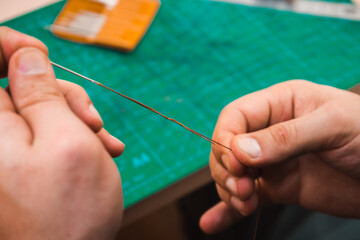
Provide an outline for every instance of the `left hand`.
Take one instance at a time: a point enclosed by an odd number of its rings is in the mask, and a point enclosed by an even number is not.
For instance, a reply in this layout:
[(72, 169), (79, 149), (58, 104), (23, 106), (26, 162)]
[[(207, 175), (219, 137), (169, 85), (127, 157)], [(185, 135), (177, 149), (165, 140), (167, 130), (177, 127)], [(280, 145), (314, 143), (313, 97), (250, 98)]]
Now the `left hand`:
[[(112, 157), (118, 157), (124, 150), (125, 145), (119, 140), (111, 136), (103, 127), (103, 122), (100, 116), (86, 92), (83, 88), (76, 84), (63, 80), (57, 80), (60, 88), (71, 110), (86, 124), (94, 131), (102, 142)], [(8, 64), (11, 57), (18, 49), (25, 47), (33, 47), (39, 49), (48, 56), (48, 49), (42, 42), (35, 38), (16, 31), (7, 27), (0, 27), (0, 79), (7, 76), (8, 68)]]
[[(9, 75), (9, 90), (0, 89), (1, 130), (0, 193), (1, 210), (0, 223), (0, 235), (2, 239), (113, 239), (120, 226), (123, 209), (123, 200), (120, 175), (117, 168), (110, 155), (116, 156), (122, 153), (124, 146), (120, 141), (113, 138), (102, 128), (102, 121), (84, 90), (73, 84), (56, 80), (42, 43), (37, 40), (9, 29), (1, 27), (0, 33), (2, 76)], [(25, 45), (15, 45), (25, 39)]]

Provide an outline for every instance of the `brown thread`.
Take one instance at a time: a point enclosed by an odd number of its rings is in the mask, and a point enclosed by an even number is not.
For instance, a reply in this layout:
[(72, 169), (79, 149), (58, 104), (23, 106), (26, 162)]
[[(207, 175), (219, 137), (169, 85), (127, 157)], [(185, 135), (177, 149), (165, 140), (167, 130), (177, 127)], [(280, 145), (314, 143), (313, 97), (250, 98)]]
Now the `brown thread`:
[(226, 148), (231, 151), (231, 148), (228, 147), (204, 135), (188, 127), (172, 118), (170, 118), (166, 116), (152, 108), (136, 100), (121, 93), (106, 86), (101, 83), (87, 77), (71, 70), (51, 61), (50, 61), (52, 65), (69, 72), (80, 77), (93, 83), (97, 85), (107, 89), (131, 101), (155, 113), (170, 121), (171, 121), (179, 125), (194, 134), (198, 136), (211, 143), (216, 144), (225, 148)]
[[(52, 65), (69, 72), (80, 77), (97, 85), (107, 89), (133, 102), (159, 115), (166, 119), (175, 123), (179, 125), (194, 134), (213, 144), (216, 144), (229, 150), (232, 151), (231, 148), (224, 145), (198, 132), (188, 127), (174, 119), (166, 116), (154, 109), (136, 100), (121, 93), (106, 86), (101, 83), (87, 77), (69, 69), (51, 61), (50, 61)], [(259, 177), (255, 169), (253, 168), (251, 169), (254, 171), (256, 182), (257, 180), (258, 186), (259, 198), (259, 202), (256, 215), (256, 221), (252, 240), (256, 240), (256, 237), (258, 229), (259, 221), (261, 200), (260, 195), (260, 184)]]

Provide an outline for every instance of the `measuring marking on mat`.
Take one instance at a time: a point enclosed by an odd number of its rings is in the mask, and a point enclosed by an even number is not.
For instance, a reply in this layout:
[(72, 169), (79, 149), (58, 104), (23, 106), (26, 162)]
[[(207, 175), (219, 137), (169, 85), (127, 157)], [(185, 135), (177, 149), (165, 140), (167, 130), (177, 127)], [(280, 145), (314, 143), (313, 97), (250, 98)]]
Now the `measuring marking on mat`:
[(290, 2), (278, 0), (211, 0), (209, 1), (221, 2), (225, 2), (234, 4), (238, 4), (256, 7), (262, 7), (280, 10), (285, 11), (291, 11), (297, 13), (319, 16), (336, 18), (352, 20), (356, 21), (360, 21), (360, 7), (352, 4), (330, 2), (316, 1), (298, 1)]

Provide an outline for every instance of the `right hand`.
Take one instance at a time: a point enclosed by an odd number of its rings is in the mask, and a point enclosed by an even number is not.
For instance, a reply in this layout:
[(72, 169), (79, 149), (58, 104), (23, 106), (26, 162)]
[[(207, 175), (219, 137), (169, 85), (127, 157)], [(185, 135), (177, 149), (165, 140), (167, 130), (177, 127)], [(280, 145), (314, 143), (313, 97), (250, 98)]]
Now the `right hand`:
[[(204, 231), (210, 233), (221, 231), (243, 216), (251, 215), (258, 206), (260, 197), (261, 205), (276, 204), (295, 204), (313, 210), (344, 217), (360, 217), (360, 143), (360, 96), (349, 92), (304, 81), (289, 81), (243, 97), (229, 104), (222, 112), (218, 120), (214, 133), (214, 140), (231, 147), (232, 151), (213, 145), (210, 160), (210, 166), (213, 178), (216, 182), (219, 195), (223, 202), (215, 206), (203, 215), (200, 224)], [(261, 192), (257, 192), (251, 168), (260, 168), (260, 179)]]
[(47, 55), (47, 49), (40, 41), (7, 28), (0, 27), (0, 73), (2, 77), (9, 75), (9, 90), (0, 89), (0, 211), (0, 239), (113, 239), (120, 226), (123, 208), (123, 200), (120, 175), (116, 166), (110, 155), (119, 156), (125, 147), (120, 141), (110, 136), (102, 127), (101, 118), (91, 106), (91, 102), (83, 89), (74, 84), (56, 80)]

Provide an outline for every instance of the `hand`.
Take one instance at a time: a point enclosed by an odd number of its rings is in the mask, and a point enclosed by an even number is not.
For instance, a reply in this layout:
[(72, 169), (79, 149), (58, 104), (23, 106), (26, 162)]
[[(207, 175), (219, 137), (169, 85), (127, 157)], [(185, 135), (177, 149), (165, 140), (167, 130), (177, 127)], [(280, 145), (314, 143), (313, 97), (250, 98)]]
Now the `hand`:
[[(116, 156), (122, 153), (124, 146), (121, 142), (110, 136), (102, 127), (102, 121), (84, 90), (74, 84), (56, 80), (47, 56), (46, 47), (37, 40), (9, 29), (0, 27), (0, 75), (5, 76), (8, 71), (10, 94), (0, 88), (0, 129), (1, 133), (0, 146), (0, 239), (111, 239), (118, 230), (122, 216), (122, 195), (120, 175), (110, 155)], [(22, 48), (29, 45), (37, 48)]]
[[(296, 204), (309, 209), (344, 217), (360, 217), (359, 203), (360, 188), (360, 96), (349, 92), (304, 81), (291, 81), (276, 85), (267, 89), (245, 96), (229, 104), (222, 112), (218, 120), (213, 136), (215, 140), (231, 147), (232, 151), (214, 145), (210, 157), (210, 166), (212, 175), (215, 181), (219, 195), (222, 201), (204, 214), (200, 221), (201, 228), (208, 233), (214, 233), (223, 230), (242, 217), (252, 214), (260, 204), (264, 206), (271, 204)], [(253, 168), (259, 169), (259, 175), (260, 188), (254, 182)]]
[[(95, 108), (87, 94), (83, 88), (73, 83), (62, 80), (57, 80), (61, 90), (69, 106), (74, 113), (96, 133), (112, 157), (117, 157), (123, 152), (125, 145), (120, 141), (109, 134), (103, 127), (103, 123), (101, 117)], [(19, 49), (25, 47), (32, 47), (37, 48), (43, 52), (48, 57), (48, 49), (42, 42), (35, 38), (21, 33), (7, 27), (0, 27), (0, 79), (7, 76), (9, 58)]]

